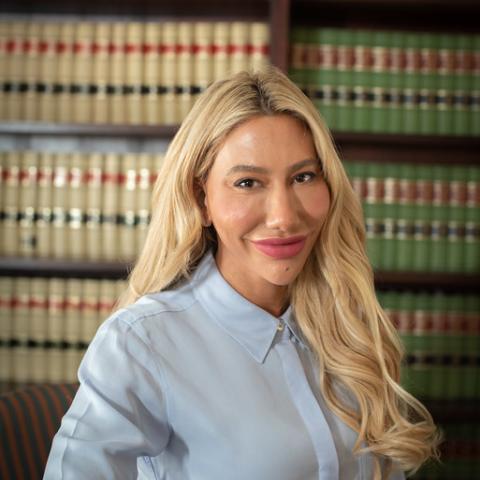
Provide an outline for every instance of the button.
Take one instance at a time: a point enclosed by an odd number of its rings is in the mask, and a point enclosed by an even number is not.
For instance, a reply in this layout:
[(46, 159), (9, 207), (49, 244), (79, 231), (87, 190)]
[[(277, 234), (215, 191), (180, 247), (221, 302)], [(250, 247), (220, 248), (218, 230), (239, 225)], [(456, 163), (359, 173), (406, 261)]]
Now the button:
[(280, 332), (284, 330), (284, 324), (280, 322), (279, 322), (277, 326), (277, 331), (281, 331)]

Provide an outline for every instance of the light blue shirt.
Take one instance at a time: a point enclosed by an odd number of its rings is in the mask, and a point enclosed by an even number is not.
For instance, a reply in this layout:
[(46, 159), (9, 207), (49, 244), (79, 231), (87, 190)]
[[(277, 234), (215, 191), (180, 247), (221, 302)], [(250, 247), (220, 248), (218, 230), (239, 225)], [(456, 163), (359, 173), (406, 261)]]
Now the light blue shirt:
[[(54, 439), (44, 478), (48, 480), (71, 479), (241, 480), (368, 480), (373, 479), (371, 454), (354, 457), (352, 450), (357, 434), (327, 409), (319, 389), (316, 367), (295, 323), (291, 308), (277, 318), (245, 299), (226, 282), (218, 270), (212, 253), (207, 253), (188, 282), (184, 282), (172, 290), (144, 296), (134, 304), (116, 312), (101, 326), (84, 357), (79, 370), (80, 387)], [(405, 478), (402, 472), (396, 472), (390, 479), (400, 480)]]

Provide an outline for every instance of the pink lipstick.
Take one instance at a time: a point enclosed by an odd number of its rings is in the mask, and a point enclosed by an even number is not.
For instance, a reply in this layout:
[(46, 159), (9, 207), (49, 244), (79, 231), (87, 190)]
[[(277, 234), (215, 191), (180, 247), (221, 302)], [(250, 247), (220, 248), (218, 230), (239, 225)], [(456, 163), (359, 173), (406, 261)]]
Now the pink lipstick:
[(283, 259), (292, 257), (298, 254), (303, 248), (305, 244), (306, 238), (305, 236), (295, 236), (297, 237), (281, 238), (271, 238), (263, 240), (253, 241), (253, 243), (258, 250), (271, 257), (278, 259)]

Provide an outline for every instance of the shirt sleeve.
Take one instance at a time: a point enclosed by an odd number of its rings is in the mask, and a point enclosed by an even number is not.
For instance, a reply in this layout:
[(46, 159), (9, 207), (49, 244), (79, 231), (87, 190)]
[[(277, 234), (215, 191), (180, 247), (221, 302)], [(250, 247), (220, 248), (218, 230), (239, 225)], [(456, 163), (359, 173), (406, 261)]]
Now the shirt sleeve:
[(135, 329), (135, 323), (129, 321), (131, 314), (126, 310), (118, 311), (104, 323), (95, 336), (86, 353), (79, 368), (80, 387), (53, 441), (43, 480), (96, 479), (110, 479), (114, 478), (131, 479), (137, 478), (137, 458), (141, 456), (158, 456), (168, 443), (170, 431), (167, 419), (166, 388), (159, 369), (146, 342)]

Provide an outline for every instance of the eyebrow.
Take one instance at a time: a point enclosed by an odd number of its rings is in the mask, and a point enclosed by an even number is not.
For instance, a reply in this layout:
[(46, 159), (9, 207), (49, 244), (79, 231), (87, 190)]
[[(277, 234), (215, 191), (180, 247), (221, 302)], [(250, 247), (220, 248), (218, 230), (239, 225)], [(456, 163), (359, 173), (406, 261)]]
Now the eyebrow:
[[(271, 172), (270, 170), (265, 168), (249, 164), (241, 164), (233, 166), (229, 169), (226, 175), (228, 176), (238, 172), (246, 172), (262, 174), (267, 174)], [(309, 159), (302, 160), (292, 165), (288, 170), (289, 174), (293, 172), (308, 165), (315, 165), (321, 167), (321, 163), (319, 158), (307, 158)]]

